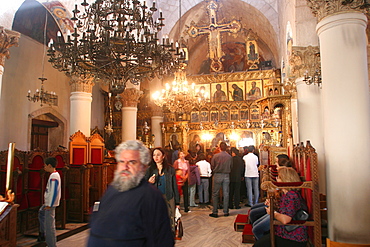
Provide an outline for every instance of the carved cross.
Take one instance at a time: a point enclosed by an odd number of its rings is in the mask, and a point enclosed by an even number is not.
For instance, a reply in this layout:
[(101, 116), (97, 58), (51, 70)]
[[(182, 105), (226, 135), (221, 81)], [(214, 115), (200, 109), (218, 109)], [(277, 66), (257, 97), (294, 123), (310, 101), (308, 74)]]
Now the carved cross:
[(241, 28), (241, 24), (239, 20), (234, 20), (228, 23), (220, 24), (217, 23), (217, 17), (216, 12), (218, 11), (219, 5), (213, 0), (211, 0), (207, 6), (207, 10), (209, 17), (209, 26), (204, 26), (198, 27), (194, 25), (194, 22), (191, 23), (191, 25), (187, 31), (190, 36), (194, 38), (202, 34), (209, 34), (209, 57), (211, 61), (211, 70), (215, 72), (220, 72), (223, 68), (220, 58), (223, 56), (221, 46), (221, 32), (228, 32), (235, 33), (239, 32)]

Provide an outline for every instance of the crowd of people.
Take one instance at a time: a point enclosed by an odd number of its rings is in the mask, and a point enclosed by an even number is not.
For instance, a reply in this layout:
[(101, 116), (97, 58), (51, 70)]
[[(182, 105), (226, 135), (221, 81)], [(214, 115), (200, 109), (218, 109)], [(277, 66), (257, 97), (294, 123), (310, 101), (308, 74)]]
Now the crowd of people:
[[(256, 241), (255, 246), (267, 246), (270, 219), (269, 200), (259, 203), (259, 175), (258, 171), (259, 161), (254, 146), (245, 147), (241, 152), (235, 147), (228, 147), (225, 142), (220, 142), (217, 148), (211, 152), (204, 153), (201, 145), (196, 145), (195, 151), (184, 152), (179, 146), (176, 150), (177, 157), (160, 147), (149, 150), (139, 141), (127, 141), (116, 147), (117, 168), (114, 179), (98, 205), (93, 211), (90, 224), (91, 228), (88, 246), (117, 246), (173, 246), (175, 230), (175, 211), (180, 208), (189, 214), (192, 207), (212, 205), (212, 211), (208, 216), (218, 218), (221, 209), (224, 217), (229, 216), (229, 209), (240, 209), (243, 199), (247, 200), (246, 206), (251, 208), (250, 217)], [(290, 222), (296, 211), (300, 209), (304, 203), (298, 192), (293, 190), (283, 190), (278, 208), (274, 214), (274, 218), (284, 223)], [(278, 246), (302, 246), (307, 240), (307, 230), (303, 227), (299, 227), (290, 232), (280, 225), (275, 230)], [(288, 156), (277, 156), (278, 175), (275, 180), (285, 182), (294, 182), (300, 179), (295, 173)], [(196, 198), (199, 200), (197, 205)]]

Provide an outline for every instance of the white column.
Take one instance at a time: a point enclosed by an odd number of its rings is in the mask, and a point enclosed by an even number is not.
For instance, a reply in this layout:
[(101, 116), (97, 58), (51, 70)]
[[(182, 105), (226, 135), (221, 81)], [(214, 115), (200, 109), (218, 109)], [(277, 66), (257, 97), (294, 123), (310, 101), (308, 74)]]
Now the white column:
[(299, 143), (299, 131), (298, 114), (298, 104), (297, 99), (293, 98), (291, 100), (291, 109), (292, 127), (293, 143), (291, 144), (295, 144)]
[(90, 137), (91, 114), (91, 109), (92, 95), (91, 93), (83, 92), (71, 92), (70, 101), (71, 103), (70, 108), (71, 106), (70, 113), (70, 135), (71, 135), (80, 130), (86, 137)]
[(295, 143), (303, 142), (305, 145), (307, 140), (310, 140), (313, 147), (315, 148), (318, 155), (319, 175), (319, 189), (320, 193), (326, 194), (325, 161), (325, 157), (323, 137), (322, 109), (321, 104), (321, 89), (316, 85), (312, 84), (308, 85), (304, 82), (302, 76), (296, 80), (297, 93), (298, 97), (298, 112), (299, 134), (299, 142)]
[(137, 138), (137, 105), (139, 101), (139, 99), (143, 93), (143, 92), (136, 88), (126, 88), (124, 92), (121, 95), (123, 100), (122, 117), (122, 143), (123, 141), (132, 140), (136, 140)]
[(123, 107), (122, 110), (122, 142), (129, 140), (136, 140), (137, 128), (137, 107)]
[(2, 83), (3, 79), (2, 81), (4, 71), (4, 67), (0, 64), (0, 101), (2, 97)]
[(162, 134), (161, 127), (160, 123), (163, 122), (163, 117), (161, 116), (152, 116), (151, 119), (151, 124), (152, 134), (154, 134), (155, 138), (154, 143), (154, 147), (158, 147), (162, 146)]
[(370, 105), (367, 69), (367, 40), (366, 33), (367, 19), (364, 14), (357, 12), (343, 12), (338, 14), (325, 17), (317, 24), (317, 32), (320, 39), (320, 46), (323, 84), (322, 89), (322, 101), (324, 132), (324, 144), (326, 155), (328, 213), (329, 230), (329, 237), (332, 241), (356, 244), (370, 244), (369, 224), (370, 220), (370, 198), (367, 193), (370, 186), (369, 176), (370, 172)]

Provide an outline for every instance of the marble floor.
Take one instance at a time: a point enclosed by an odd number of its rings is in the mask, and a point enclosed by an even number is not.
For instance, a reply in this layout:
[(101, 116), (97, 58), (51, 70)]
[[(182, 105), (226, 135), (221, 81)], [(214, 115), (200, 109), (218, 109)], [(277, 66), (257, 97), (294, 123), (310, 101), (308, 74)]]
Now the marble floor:
[[(201, 246), (224, 247), (236, 247), (240, 246), (247, 247), (251, 247), (253, 244), (242, 244), (242, 232), (235, 232), (233, 226), (234, 221), (237, 214), (246, 214), (249, 208), (244, 206), (240, 209), (230, 209), (230, 216), (226, 217), (223, 216), (222, 210), (219, 210), (220, 217), (216, 218), (209, 217), (211, 210), (211, 206), (205, 206), (201, 207), (190, 207), (191, 212), (185, 213), (181, 210), (184, 230), (184, 235), (182, 240), (176, 240), (176, 247), (197, 247)], [(86, 246), (86, 241), (90, 230), (86, 230), (57, 242), (58, 247), (82, 246)]]

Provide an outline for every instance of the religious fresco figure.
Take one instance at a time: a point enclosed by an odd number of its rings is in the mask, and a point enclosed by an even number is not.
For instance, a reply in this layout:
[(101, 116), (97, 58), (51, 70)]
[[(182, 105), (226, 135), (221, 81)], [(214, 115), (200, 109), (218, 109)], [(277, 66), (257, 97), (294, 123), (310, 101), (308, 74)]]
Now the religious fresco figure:
[(222, 90), (221, 89), (221, 84), (217, 84), (216, 87), (216, 91), (213, 96), (214, 102), (219, 102), (226, 101), (226, 93)]
[(261, 89), (260, 88), (256, 86), (256, 82), (254, 81), (252, 81), (252, 87), (249, 92), (248, 95), (248, 99), (250, 99), (251, 100), (260, 98), (262, 96), (261, 91)]
[(232, 97), (234, 101), (243, 101), (243, 91), (237, 84), (233, 84), (232, 86), (233, 90)]
[(257, 58), (257, 56), (255, 46), (252, 42), (249, 42), (249, 50), (248, 59), (254, 61), (252, 60), (256, 60)]

